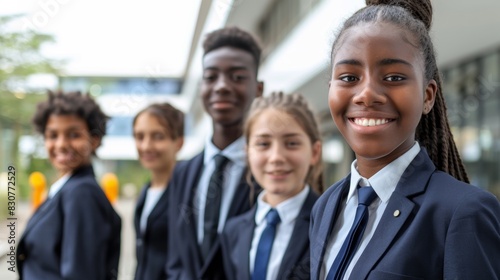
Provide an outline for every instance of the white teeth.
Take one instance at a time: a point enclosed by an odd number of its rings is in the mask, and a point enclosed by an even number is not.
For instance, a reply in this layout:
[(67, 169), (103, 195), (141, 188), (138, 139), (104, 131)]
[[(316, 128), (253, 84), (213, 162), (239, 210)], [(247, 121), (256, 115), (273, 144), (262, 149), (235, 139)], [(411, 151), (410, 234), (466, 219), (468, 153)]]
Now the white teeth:
[(389, 119), (377, 119), (359, 118), (355, 118), (354, 121), (357, 125), (368, 127), (372, 126), (376, 126), (388, 123), (389, 121)]

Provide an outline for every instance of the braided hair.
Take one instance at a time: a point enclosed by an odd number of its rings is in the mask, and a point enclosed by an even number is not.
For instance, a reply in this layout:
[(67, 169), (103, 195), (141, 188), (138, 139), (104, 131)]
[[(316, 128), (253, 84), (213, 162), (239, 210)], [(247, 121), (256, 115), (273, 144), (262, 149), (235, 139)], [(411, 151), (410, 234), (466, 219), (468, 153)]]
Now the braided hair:
[(441, 76), (438, 69), (433, 45), (429, 33), (432, 21), (432, 6), (430, 0), (366, 0), (367, 6), (361, 9), (344, 22), (333, 44), (331, 54), (332, 62), (344, 38), (347, 30), (362, 23), (375, 22), (385, 22), (393, 24), (413, 35), (416, 40), (418, 48), (424, 60), (426, 81), (435, 80), (437, 85), (437, 89), (434, 106), (428, 114), (423, 114), (421, 119), (416, 129), (416, 140), (427, 149), (430, 157), (438, 169), (448, 173), (457, 179), (468, 183), (469, 180), (451, 132), (447, 116), (447, 110), (442, 90)]
[[(319, 128), (315, 116), (306, 99), (301, 95), (297, 93), (287, 95), (282, 92), (272, 92), (269, 96), (256, 98), (252, 104), (244, 126), (244, 135), (248, 144), (250, 136), (250, 130), (252, 125), (260, 114), (267, 109), (273, 109), (281, 111), (289, 115), (294, 118), (296, 122), (300, 125), (312, 143), (314, 143), (321, 140)], [(320, 194), (324, 192), (323, 174), (322, 157), (320, 153), (320, 158), (316, 164), (310, 167), (306, 180), (313, 190)]]

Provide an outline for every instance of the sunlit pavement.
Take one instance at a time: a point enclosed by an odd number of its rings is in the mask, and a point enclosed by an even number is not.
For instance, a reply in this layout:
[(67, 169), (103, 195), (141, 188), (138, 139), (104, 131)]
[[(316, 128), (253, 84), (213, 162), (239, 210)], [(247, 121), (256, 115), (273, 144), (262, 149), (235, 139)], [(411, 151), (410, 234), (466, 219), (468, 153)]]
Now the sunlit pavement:
[[(133, 216), (135, 203), (135, 199), (120, 199), (115, 205), (116, 210), (122, 219), (122, 232), (121, 253), (118, 280), (129, 280), (133, 279), (136, 264), (135, 257), (135, 235), (133, 227)], [(13, 280), (18, 279), (17, 268), (15, 273), (8, 270), (10, 266), (8, 257), (4, 257), (7, 252), (8, 253), (11, 245), (7, 242), (10, 234), (9, 224), (12, 220), (8, 221), (5, 217), (0, 222), (0, 280)], [(19, 239), (32, 212), (30, 203), (22, 201), (18, 201), (16, 207), (16, 216), (17, 220), (15, 220), (16, 230), (15, 237)]]

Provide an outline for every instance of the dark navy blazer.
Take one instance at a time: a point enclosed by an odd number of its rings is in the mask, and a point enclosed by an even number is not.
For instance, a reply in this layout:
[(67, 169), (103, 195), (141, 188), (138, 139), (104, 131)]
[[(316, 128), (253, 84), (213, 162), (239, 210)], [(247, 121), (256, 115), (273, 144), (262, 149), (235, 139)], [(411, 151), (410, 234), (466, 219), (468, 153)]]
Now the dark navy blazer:
[(17, 250), (17, 264), (20, 278), (28, 280), (34, 279), (38, 280), (67, 279), (96, 279), (117, 279), (120, 250), (121, 219), (115, 211), (95, 179), (92, 167), (88, 166), (76, 170), (70, 178), (56, 194), (41, 205), (30, 219), (19, 242)]
[(140, 227), (140, 221), (146, 197), (150, 185), (148, 182), (142, 190), (137, 202), (134, 218), (134, 224), (136, 235), (136, 251), (137, 265), (135, 277), (136, 280), (154, 280), (166, 278), (165, 268), (167, 257), (167, 238), (168, 216), (167, 208), (169, 188), (166, 188), (164, 192), (161, 196), (149, 215), (147, 219), (145, 232), (141, 232)]
[[(500, 202), (490, 193), (457, 180), (446, 173), (437, 170), (423, 148), (402, 175), (372, 238), (354, 267), (350, 279), (500, 279)], [(310, 231), (311, 249), (311, 279), (318, 279), (326, 248), (339, 211), (339, 203), (349, 190), (350, 175), (335, 184), (319, 199), (313, 209)]]
[[(223, 273), (222, 260), (218, 255), (220, 243), (217, 241), (206, 260), (203, 260), (197, 240), (197, 219), (196, 215), (197, 211), (194, 197), (202, 173), (204, 153), (202, 152), (190, 160), (178, 163), (171, 180), (169, 200), (169, 212), (168, 245), (167, 279), (172, 280), (176, 279), (183, 280), (187, 279), (191, 280), (203, 278), (206, 279), (220, 279)], [(260, 189), (257, 185), (250, 187), (245, 180), (245, 171), (242, 177), (233, 198), (228, 215), (228, 219), (232, 217), (248, 211), (253, 204)]]
[[(226, 279), (251, 280), (249, 268), (249, 254), (256, 224), (255, 223), (256, 206), (246, 213), (228, 220), (224, 230), (220, 237), (224, 262), (224, 267)], [(308, 233), (310, 221), (310, 215), (314, 204), (319, 196), (310, 190), (298, 215), (295, 224), (292, 235), (282, 260), (277, 279), (307, 279), (309, 275), (309, 242)]]

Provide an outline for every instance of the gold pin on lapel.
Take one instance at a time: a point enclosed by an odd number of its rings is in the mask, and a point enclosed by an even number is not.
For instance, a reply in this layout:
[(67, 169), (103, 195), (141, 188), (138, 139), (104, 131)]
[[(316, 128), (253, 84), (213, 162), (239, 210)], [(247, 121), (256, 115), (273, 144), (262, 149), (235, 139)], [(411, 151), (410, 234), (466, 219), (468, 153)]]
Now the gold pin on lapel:
[(395, 210), (393, 214), (395, 216), (393, 217), (398, 217), (400, 215), (400, 211), (399, 210)]

